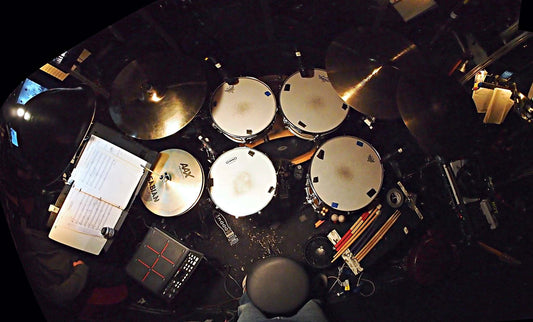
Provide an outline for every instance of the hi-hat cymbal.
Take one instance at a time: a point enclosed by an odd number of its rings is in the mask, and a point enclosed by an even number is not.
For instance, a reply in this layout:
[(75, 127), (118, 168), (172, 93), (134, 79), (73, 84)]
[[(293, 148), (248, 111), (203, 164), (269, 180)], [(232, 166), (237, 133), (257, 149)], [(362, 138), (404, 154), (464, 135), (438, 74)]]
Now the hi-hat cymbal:
[(154, 214), (164, 217), (169, 217), (181, 215), (190, 210), (199, 200), (203, 192), (204, 184), (205, 180), (203, 168), (196, 158), (186, 151), (179, 149), (168, 149), (160, 152), (162, 156), (156, 163), (153, 171), (146, 183), (141, 194), (141, 199), (145, 206)]
[(476, 139), (479, 135), (481, 130), (481, 122), (477, 113), (475, 105), (468, 91), (460, 85), (458, 81), (446, 75), (422, 72), (404, 75), (400, 78), (396, 96), (401, 117), (409, 131), (427, 153), (433, 155), (438, 155), (451, 161), (470, 155)]
[(408, 73), (419, 69), (424, 61), (416, 45), (393, 31), (381, 29), (360, 28), (347, 30), (335, 38), (328, 47), (326, 55), (326, 69), (330, 82), (338, 94), (345, 102), (356, 110), (368, 116), (380, 119), (395, 119), (400, 117), (395, 98), (398, 79), (402, 73)]
[(152, 53), (127, 64), (119, 73), (114, 80), (112, 85), (110, 105), (110, 115), (117, 126), (125, 133), (134, 138), (151, 140), (170, 136), (183, 128), (194, 118), (201, 108), (207, 95), (207, 84), (205, 72), (202, 62), (169, 53)]

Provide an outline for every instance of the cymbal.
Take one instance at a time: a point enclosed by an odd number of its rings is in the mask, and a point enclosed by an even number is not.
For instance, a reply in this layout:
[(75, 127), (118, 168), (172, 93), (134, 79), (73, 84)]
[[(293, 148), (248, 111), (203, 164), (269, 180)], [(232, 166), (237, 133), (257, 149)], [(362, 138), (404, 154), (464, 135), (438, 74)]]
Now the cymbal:
[(127, 64), (118, 74), (112, 83), (110, 105), (109, 109), (111, 117), (115, 123), (123, 132), (132, 137), (147, 140), (159, 139), (172, 135), (186, 126), (197, 114), (201, 108), (207, 95), (207, 82), (203, 63), (183, 56), (179, 57), (170, 53), (150, 53)]
[(401, 117), (409, 131), (426, 153), (434, 155), (439, 155), (449, 160), (455, 160), (466, 156), (471, 153), (474, 142), (482, 128), (480, 119), (476, 111), (475, 104), (467, 90), (460, 85), (458, 81), (446, 75), (435, 73), (422, 73), (404, 74), (399, 81), (396, 97)]
[(331, 84), (342, 99), (349, 105), (356, 110), (367, 116), (379, 119), (396, 119), (400, 117), (395, 98), (397, 84), (400, 74), (417, 70), (424, 61), (416, 45), (393, 31), (382, 29), (356, 28), (345, 31), (335, 38), (328, 47), (326, 54), (326, 70)]
[(168, 149), (160, 152), (162, 157), (156, 162), (153, 172), (149, 177), (144, 186), (141, 193), (141, 199), (148, 210), (157, 215), (164, 217), (169, 217), (181, 215), (190, 210), (199, 200), (203, 192), (205, 181), (204, 171), (201, 165), (195, 157), (185, 150), (177, 149)]

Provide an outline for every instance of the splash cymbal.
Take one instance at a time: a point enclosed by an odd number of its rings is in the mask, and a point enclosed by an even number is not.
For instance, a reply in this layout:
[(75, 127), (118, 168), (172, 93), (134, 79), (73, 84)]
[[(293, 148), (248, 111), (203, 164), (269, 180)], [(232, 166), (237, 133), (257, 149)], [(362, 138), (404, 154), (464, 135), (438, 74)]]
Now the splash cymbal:
[(181, 215), (190, 210), (199, 200), (203, 192), (204, 184), (205, 180), (203, 168), (196, 158), (186, 151), (179, 149), (168, 149), (159, 153), (163, 156), (156, 163), (154, 169), (147, 181), (141, 193), (141, 199), (148, 210), (157, 215), (164, 217), (169, 217)]
[(114, 80), (112, 85), (110, 105), (109, 109), (111, 117), (115, 123), (123, 132), (132, 137), (147, 140), (159, 139), (172, 135), (186, 126), (197, 114), (201, 108), (207, 95), (207, 84), (204, 67), (202, 63), (193, 59), (171, 54), (152, 53), (130, 62), (120, 71)]
[(395, 98), (398, 79), (404, 73), (408, 73), (417, 70), (424, 61), (416, 45), (393, 31), (381, 29), (374, 30), (367, 28), (360, 28), (347, 30), (335, 38), (328, 47), (326, 55), (326, 68), (329, 80), (340, 97), (351, 107), (365, 115), (379, 119), (396, 119), (400, 117)]

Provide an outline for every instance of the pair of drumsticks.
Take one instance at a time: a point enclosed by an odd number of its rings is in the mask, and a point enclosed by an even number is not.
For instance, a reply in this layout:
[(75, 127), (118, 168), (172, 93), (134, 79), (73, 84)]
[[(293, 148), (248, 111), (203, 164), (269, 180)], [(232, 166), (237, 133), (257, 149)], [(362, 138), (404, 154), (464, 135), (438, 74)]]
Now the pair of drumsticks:
[[(375, 220), (381, 212), (381, 203), (372, 210), (363, 214), (358, 219), (340, 240), (336, 243), (334, 247), (337, 251), (332, 260), (332, 264), (336, 260), (356, 241)], [(355, 256), (356, 261), (361, 261), (368, 253), (382, 238), (399, 217), (401, 211), (396, 210), (393, 214), (360, 251)]]

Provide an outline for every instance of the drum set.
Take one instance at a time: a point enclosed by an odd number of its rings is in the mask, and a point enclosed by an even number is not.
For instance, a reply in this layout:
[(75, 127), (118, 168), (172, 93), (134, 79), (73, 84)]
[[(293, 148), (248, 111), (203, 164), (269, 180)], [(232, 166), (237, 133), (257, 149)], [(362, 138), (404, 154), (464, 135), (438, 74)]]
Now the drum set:
[[(278, 81), (276, 88), (272, 88), (266, 81), (250, 76), (227, 77), (209, 94), (205, 92), (206, 87), (198, 72), (184, 66), (195, 66), (184, 59), (180, 60), (184, 67), (177, 83), (167, 84), (167, 88), (188, 88), (188, 91), (162, 93), (160, 100), (151, 99), (149, 103), (133, 98), (148, 96), (128, 93), (127, 99), (120, 96), (127, 84), (143, 84), (143, 76), (152, 80), (160, 78), (146, 74), (154, 73), (153, 61), (146, 68), (140, 59), (117, 77), (117, 97), (112, 98), (112, 115), (118, 127), (124, 127), (124, 132), (141, 139), (158, 139), (172, 135), (186, 126), (196, 117), (204, 102), (200, 97), (208, 97), (206, 118), (217, 134), (235, 146), (212, 154), (208, 171), (195, 156), (184, 149), (173, 148), (160, 151), (161, 158), (156, 164), (142, 190), (141, 199), (147, 209), (158, 216), (171, 217), (184, 215), (197, 205), (202, 196), (206, 196), (215, 209), (235, 217), (243, 217), (261, 213), (272, 201), (279, 189), (280, 179), (275, 163), (281, 156), (259, 148), (262, 144), (282, 138), (290, 138), (311, 144), (313, 148), (300, 156), (287, 158), (293, 166), (309, 161), (304, 184), (305, 203), (311, 206), (315, 212), (322, 214), (326, 211), (349, 215), (367, 206), (379, 195), (384, 177), (384, 169), (380, 155), (370, 142), (359, 137), (345, 134), (334, 135), (345, 121), (352, 108), (362, 112), (368, 112), (368, 104), (353, 98), (358, 90), (364, 99), (366, 93), (375, 93), (374, 81), (380, 83), (379, 67), (370, 80), (363, 77), (364, 70), (355, 75), (366, 80), (361, 84), (339, 66), (345, 63), (342, 41), (346, 41), (344, 36), (333, 42), (328, 53), (327, 68), (300, 69)], [(140, 130), (135, 128), (135, 122), (125, 123), (120, 102), (125, 102), (146, 114), (156, 114), (162, 110), (157, 104), (163, 101), (166, 115), (180, 115), (179, 123), (165, 117), (146, 117)], [(396, 117), (388, 103), (379, 108), (363, 114), (385, 119)], [(395, 62), (411, 61), (406, 56), (416, 51), (409, 43), (400, 42), (403, 61), (396, 58)], [(291, 149), (289, 145), (279, 145), (276, 152)], [(162, 82), (158, 82), (156, 89), (161, 89)], [(341, 90), (350, 94), (346, 99)], [(358, 86), (347, 87), (354, 81)], [(157, 133), (150, 133), (150, 128), (156, 129)], [(329, 79), (335, 77), (335, 85)], [(217, 147), (208, 147), (212, 152)], [(386, 111), (376, 115), (380, 109)], [(187, 82), (187, 72), (191, 80)]]

